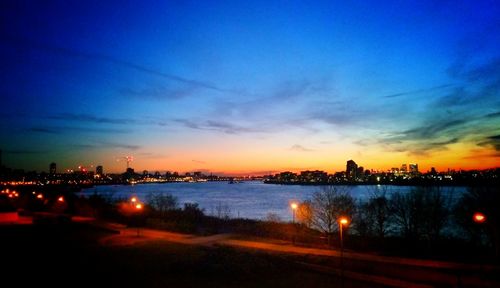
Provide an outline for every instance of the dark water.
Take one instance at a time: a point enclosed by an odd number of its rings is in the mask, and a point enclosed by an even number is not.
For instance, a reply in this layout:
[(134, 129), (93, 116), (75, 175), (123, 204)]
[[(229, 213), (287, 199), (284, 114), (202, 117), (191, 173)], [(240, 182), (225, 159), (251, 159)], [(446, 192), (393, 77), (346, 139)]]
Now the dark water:
[[(204, 209), (206, 214), (215, 215), (217, 206), (223, 206), (228, 207), (232, 218), (264, 219), (270, 212), (279, 216), (282, 221), (292, 221), (292, 213), (290, 207), (291, 201), (302, 201), (311, 198), (313, 193), (322, 190), (321, 186), (278, 185), (270, 184), (265, 184), (259, 181), (250, 181), (233, 184), (225, 182), (172, 183), (131, 185), (132, 186), (119, 185), (99, 186), (83, 190), (81, 194), (90, 195), (94, 192), (116, 198), (127, 198), (133, 195), (137, 196), (141, 201), (146, 201), (149, 194), (163, 193), (174, 195), (182, 207), (186, 202), (197, 203)], [(338, 186), (339, 189), (347, 189), (355, 199), (365, 200), (376, 191), (386, 191), (387, 195), (399, 191), (405, 192), (410, 191), (413, 187), (406, 186), (369, 185), (365, 186)], [(445, 187), (443, 192), (454, 195), (460, 195), (465, 191), (466, 187)]]

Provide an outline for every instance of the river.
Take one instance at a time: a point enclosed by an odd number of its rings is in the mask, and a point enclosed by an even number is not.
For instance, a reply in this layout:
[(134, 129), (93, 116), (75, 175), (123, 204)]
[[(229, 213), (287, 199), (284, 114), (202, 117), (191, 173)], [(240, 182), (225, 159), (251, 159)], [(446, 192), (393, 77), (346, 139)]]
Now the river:
[[(231, 218), (265, 219), (271, 212), (284, 221), (292, 221), (292, 213), (289, 205), (293, 201), (301, 201), (312, 198), (313, 193), (321, 190), (323, 186), (285, 185), (265, 184), (259, 181), (248, 181), (240, 183), (230, 184), (226, 182), (167, 183), (155, 184), (121, 185), (109, 185), (97, 186), (83, 190), (79, 194), (88, 196), (94, 193), (117, 199), (136, 196), (142, 201), (147, 201), (148, 194), (164, 193), (176, 196), (181, 207), (186, 203), (196, 203), (209, 215), (215, 215), (218, 206), (227, 207)], [(347, 189), (352, 196), (358, 200), (365, 200), (376, 191), (386, 191), (388, 195), (397, 191), (406, 192), (415, 187), (408, 186), (368, 185), (359, 185), (357, 186), (336, 186), (340, 189)], [(444, 187), (444, 192), (452, 194), (452, 199), (461, 194), (467, 189), (464, 187)]]

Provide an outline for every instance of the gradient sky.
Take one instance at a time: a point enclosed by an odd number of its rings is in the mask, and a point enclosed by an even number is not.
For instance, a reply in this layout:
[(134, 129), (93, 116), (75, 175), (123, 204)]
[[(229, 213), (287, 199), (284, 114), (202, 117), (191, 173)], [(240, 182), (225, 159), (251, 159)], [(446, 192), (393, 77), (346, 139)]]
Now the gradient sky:
[(499, 166), (500, 152), (500, 6), (497, 1), (357, 1), (246, 1), (136, 1), (2, 1), (0, 5), (0, 146), (3, 164), (10, 167), (48, 171), (49, 162), (57, 162), (59, 171), (79, 166), (103, 165), (106, 172), (120, 172), (127, 168), (123, 156), (133, 155), (135, 170), (203, 171), (258, 174), (288, 170), (321, 169), (330, 172), (345, 170), (345, 160), (352, 159), (367, 169), (386, 169), (406, 163), (418, 163), (422, 170), (489, 168)]

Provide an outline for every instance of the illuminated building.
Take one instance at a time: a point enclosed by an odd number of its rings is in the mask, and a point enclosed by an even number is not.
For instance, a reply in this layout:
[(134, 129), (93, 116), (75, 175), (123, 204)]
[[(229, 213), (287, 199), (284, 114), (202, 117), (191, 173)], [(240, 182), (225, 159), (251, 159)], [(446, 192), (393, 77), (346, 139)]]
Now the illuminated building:
[(56, 174), (56, 163), (52, 162), (49, 166), (49, 173), (52, 175)]
[(402, 172), (400, 173), (407, 173), (408, 171), (408, 169), (407, 164), (402, 164), (401, 167), (400, 171)]
[(416, 175), (414, 174), (418, 174), (419, 170), (418, 172), (418, 164), (414, 163), (410, 163), (409, 166), (409, 171), (410, 173)]
[(96, 175), (102, 176), (103, 174), (103, 166), (100, 165), (96, 167)]
[(354, 180), (356, 179), (356, 175), (358, 166), (353, 160), (348, 160), (346, 166), (346, 175), (349, 180)]

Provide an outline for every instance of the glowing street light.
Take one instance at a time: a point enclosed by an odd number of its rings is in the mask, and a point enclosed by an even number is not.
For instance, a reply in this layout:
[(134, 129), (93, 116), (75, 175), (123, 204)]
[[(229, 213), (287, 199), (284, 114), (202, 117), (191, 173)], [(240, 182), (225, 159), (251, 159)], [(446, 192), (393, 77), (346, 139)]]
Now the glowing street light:
[[(487, 219), (486, 215), (481, 212), (475, 212), (472, 217), (474, 222), (479, 224), (480, 225), (484, 224), (485, 223)], [(482, 258), (479, 258), (479, 264), (480, 278), (482, 282), (483, 274), (483, 262)]]
[(343, 283), (344, 279), (343, 274), (343, 228), (344, 224), (346, 227), (349, 223), (349, 221), (347, 217), (346, 217), (343, 216), (338, 219), (339, 226), (340, 240), (341, 251), (340, 249), (340, 258), (341, 276), (341, 282), (343, 288)]
[(294, 228), (292, 240), (293, 244), (295, 244), (296, 240), (296, 234), (295, 217), (295, 212), (298, 208), (298, 204), (296, 202), (292, 202), (290, 205), (290, 206), (292, 210), (292, 218), (293, 228)]
[(296, 202), (292, 202), (290, 205), (290, 206), (292, 210), (292, 222), (295, 223), (295, 212), (298, 208), (298, 204)]
[(483, 213), (479, 212), (477, 212), (473, 214), (473, 221), (480, 224), (484, 223), (486, 221), (486, 217)]
[[(134, 208), (137, 213), (140, 213), (143, 209), (144, 208), (142, 203), (138, 202), (138, 199), (136, 197), (132, 197), (131, 200), (132, 204)], [(140, 235), (140, 226), (138, 222), (137, 224), (137, 237), (141, 236)], [(139, 217), (139, 215), (136, 216)], [(138, 218), (137, 219), (138, 221)]]
[(64, 202), (64, 198), (65, 197), (61, 196), (56, 200), (59, 202)]

